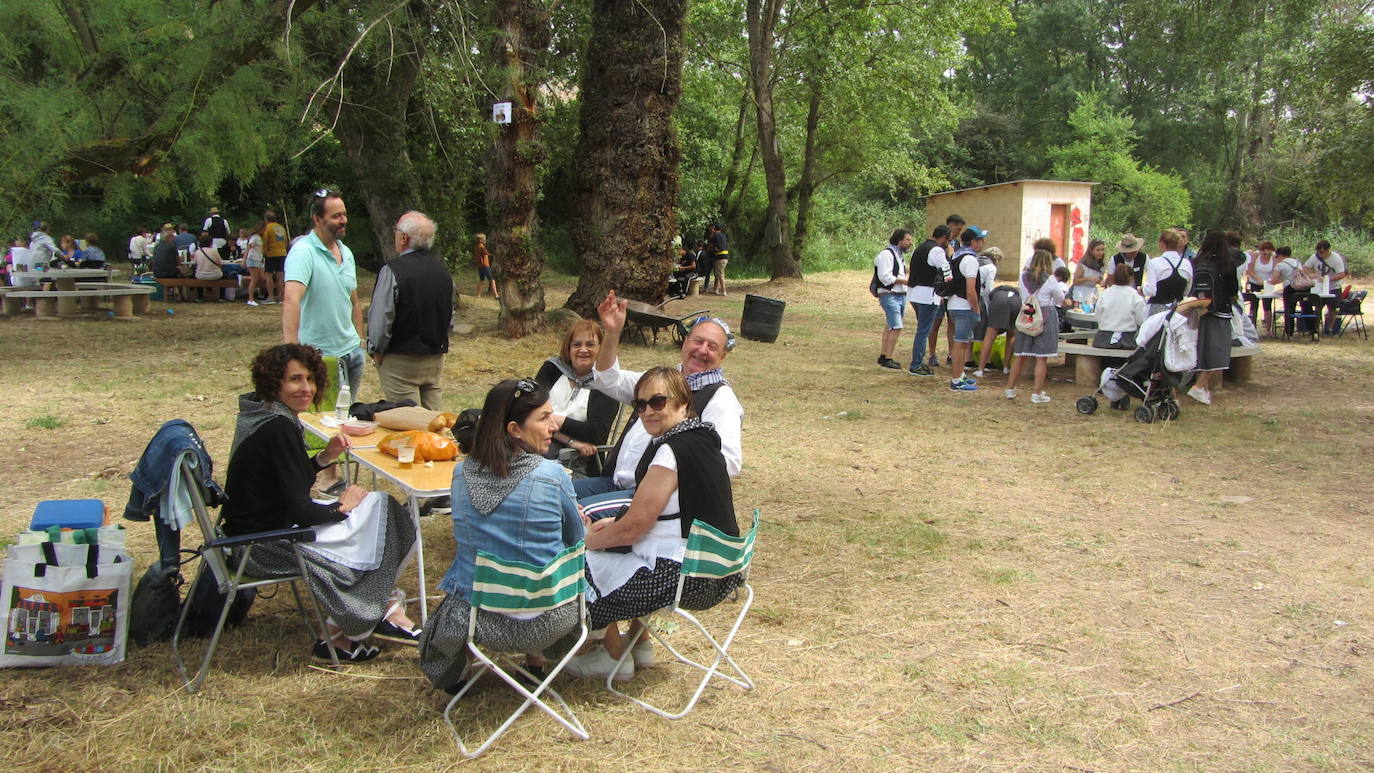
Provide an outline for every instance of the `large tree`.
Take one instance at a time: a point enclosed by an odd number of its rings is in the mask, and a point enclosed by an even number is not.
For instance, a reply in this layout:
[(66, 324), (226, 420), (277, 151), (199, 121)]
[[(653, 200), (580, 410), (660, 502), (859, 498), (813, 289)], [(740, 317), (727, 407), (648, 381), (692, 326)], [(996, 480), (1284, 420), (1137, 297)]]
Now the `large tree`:
[(674, 208), (677, 199), (680, 152), (672, 119), (681, 91), (682, 39), (686, 0), (592, 0), (592, 36), (588, 46), (581, 94), (580, 135), (574, 161), (572, 234), (583, 272), (567, 306), (586, 316), (592, 314), (596, 305), (611, 288), (623, 297), (656, 302), (662, 299), (672, 262), (670, 244), (677, 228)]
[(545, 155), (540, 130), (539, 91), (544, 82), (544, 65), (552, 39), (551, 6), (540, 0), (492, 0), (489, 7), (491, 24), (495, 32), (488, 47), (489, 64), (499, 83), (501, 99), (511, 103), (510, 124), (498, 125), (486, 161), (486, 195), (488, 222), (488, 242), (501, 294), (501, 327), (508, 336), (521, 337), (539, 328), (546, 305), (541, 277), (544, 261), (535, 242), (538, 167)]

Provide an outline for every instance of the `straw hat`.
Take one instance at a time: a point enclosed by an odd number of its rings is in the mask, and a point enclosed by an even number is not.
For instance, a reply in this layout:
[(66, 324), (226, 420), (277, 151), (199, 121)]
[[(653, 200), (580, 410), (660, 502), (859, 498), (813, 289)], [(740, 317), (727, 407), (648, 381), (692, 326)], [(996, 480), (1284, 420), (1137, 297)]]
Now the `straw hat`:
[(1117, 245), (1117, 251), (1124, 252), (1138, 251), (1144, 244), (1144, 240), (1130, 233), (1123, 235)]

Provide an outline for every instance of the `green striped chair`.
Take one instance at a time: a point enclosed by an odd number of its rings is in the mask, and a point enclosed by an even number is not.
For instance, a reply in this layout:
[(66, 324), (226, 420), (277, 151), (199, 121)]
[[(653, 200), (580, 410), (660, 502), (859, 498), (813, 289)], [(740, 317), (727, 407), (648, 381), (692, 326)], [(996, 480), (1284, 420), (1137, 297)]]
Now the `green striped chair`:
[[(694, 521), (690, 530), (672, 612), (686, 620), (705, 638), (715, 655), (708, 666), (682, 654), (656, 632), (646, 626), (640, 632), (646, 631), (679, 662), (703, 672), (701, 679), (687, 703), (679, 712), (672, 713), (646, 701), (617, 690), (610, 675), (605, 682), (608, 690), (668, 719), (681, 719), (692, 710), (713, 678), (725, 680), (746, 690), (753, 690), (753, 682), (730, 655), (728, 651), (754, 599), (754, 592), (748, 580), (760, 517), (760, 509), (754, 509), (750, 531), (739, 537), (730, 536), (699, 520)], [(736, 574), (741, 574), (745, 597), (731, 627), (723, 639), (718, 641), (694, 615), (680, 606), (684, 581), (690, 577), (718, 579)], [(633, 646), (639, 641), (637, 637), (626, 644), (621, 662), (632, 656)], [(732, 674), (721, 667), (727, 665)]]
[[(449, 702), (444, 712), (444, 719), (462, 753), (469, 758), (479, 756), (531, 706), (537, 706), (580, 739), (585, 740), (590, 735), (563, 698), (549, 686), (585, 641), (588, 635), (584, 590), (586, 586), (584, 544), (580, 542), (563, 551), (543, 567), (520, 562), (503, 560), (483, 551), (477, 553), (471, 599), (472, 612), (469, 617), (468, 649), (477, 662), (466, 683)], [(542, 613), (575, 602), (579, 609), (579, 636), (576, 643), (556, 665), (548, 669), (542, 681), (533, 675), (517, 660), (500, 653), (487, 654), (477, 639), (478, 618), (479, 614), (500, 614), (516, 612)], [(465, 745), (451, 717), (453, 709), (484, 673), (491, 671), (526, 699), (480, 746), (471, 750)], [(537, 685), (532, 691), (510, 674), (511, 669)], [(562, 714), (540, 698), (547, 692), (563, 710)]]

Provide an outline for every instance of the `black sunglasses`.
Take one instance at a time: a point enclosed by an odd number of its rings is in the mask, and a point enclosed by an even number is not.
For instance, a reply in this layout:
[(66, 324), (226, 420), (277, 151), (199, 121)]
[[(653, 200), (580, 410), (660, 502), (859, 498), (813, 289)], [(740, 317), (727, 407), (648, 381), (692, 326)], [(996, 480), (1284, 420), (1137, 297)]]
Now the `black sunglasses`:
[(664, 409), (669, 398), (669, 396), (658, 394), (646, 399), (635, 398), (632, 403), (635, 413), (640, 414), (644, 413), (646, 409), (651, 408), (657, 411)]
[(534, 392), (538, 388), (536, 383), (528, 379), (521, 379), (516, 382), (516, 388), (513, 393), (511, 399), (512, 402), (517, 399), (523, 394), (529, 394)]

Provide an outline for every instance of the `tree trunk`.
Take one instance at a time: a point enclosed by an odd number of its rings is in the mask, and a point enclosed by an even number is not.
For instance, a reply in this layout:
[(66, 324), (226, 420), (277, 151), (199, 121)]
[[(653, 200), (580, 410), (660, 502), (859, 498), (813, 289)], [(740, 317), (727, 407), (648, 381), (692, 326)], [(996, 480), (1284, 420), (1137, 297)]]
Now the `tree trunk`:
[(534, 241), (538, 192), (537, 168), (545, 152), (540, 138), (537, 97), (542, 69), (539, 60), (548, 50), (553, 35), (548, 11), (540, 0), (497, 0), (491, 4), (492, 25), (497, 32), (488, 55), (494, 69), (501, 74), (503, 99), (511, 102), (511, 123), (498, 126), (498, 133), (486, 157), (486, 197), (488, 216), (488, 245), (501, 297), (500, 327), (507, 336), (517, 339), (542, 327), (545, 304), (541, 275), (545, 262)]
[(799, 261), (804, 260), (806, 239), (808, 234), (809, 214), (816, 186), (815, 175), (815, 147), (819, 124), (819, 118), (822, 90), (819, 78), (813, 78), (809, 84), (810, 89), (803, 163), (801, 175), (797, 183), (797, 217), (793, 237), (793, 250)]
[(766, 211), (765, 241), (764, 245), (769, 257), (772, 279), (803, 277), (800, 268), (792, 253), (790, 215), (788, 210), (785, 172), (778, 142), (773, 100), (773, 57), (774, 34), (781, 12), (782, 0), (747, 0), (747, 10), (750, 85), (754, 96), (758, 143), (764, 166), (768, 203)]
[[(362, 202), (350, 191), (344, 191), (346, 203), (364, 206), (381, 255), (358, 255), (359, 265), (374, 271), (395, 256), (393, 229), (401, 214), (418, 206), (419, 197), (414, 185), (413, 166), (408, 150), (410, 100), (425, 55), (423, 31), (429, 22), (429, 11), (424, 3), (412, 3), (406, 11), (391, 15), (391, 36), (368, 41), (351, 55), (342, 80), (344, 87), (333, 92), (334, 98), (325, 108), (325, 116), (338, 112), (333, 131), (359, 183)], [(357, 30), (334, 27), (313, 42), (328, 51), (332, 62), (346, 56)]]
[(717, 214), (724, 214), (730, 207), (730, 203), (737, 185), (741, 185), (740, 179), (746, 136), (745, 130), (750, 96), (749, 91), (743, 91), (741, 95), (735, 127), (731, 159), (725, 179), (724, 185), (717, 203)]
[(678, 192), (680, 151), (671, 118), (681, 95), (682, 36), (687, 0), (593, 0), (591, 30), (583, 81), (579, 140), (573, 163), (574, 220), (572, 234), (582, 269), (578, 285), (566, 305), (584, 316), (592, 316), (596, 305), (612, 288), (622, 297), (656, 303), (661, 302), (675, 257), (670, 246), (677, 229), (675, 207)]

